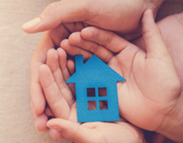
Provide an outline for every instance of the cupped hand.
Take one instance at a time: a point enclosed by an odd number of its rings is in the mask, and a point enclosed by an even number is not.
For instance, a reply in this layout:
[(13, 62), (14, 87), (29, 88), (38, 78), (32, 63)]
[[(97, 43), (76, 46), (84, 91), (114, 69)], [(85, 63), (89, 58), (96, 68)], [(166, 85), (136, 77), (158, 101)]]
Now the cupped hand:
[(49, 128), (50, 134), (53, 138), (60, 139), (67, 139), (75, 142), (76, 143), (112, 143), (110, 142), (117, 143), (122, 142), (129, 143), (134, 142), (143, 143), (145, 142), (142, 131), (129, 123), (127, 123), (121, 119), (120, 121), (116, 122), (95, 122), (79, 124), (77, 122), (76, 103), (74, 94), (74, 90), (72, 85), (67, 85), (65, 82), (70, 76), (74, 71), (74, 64), (72, 60), (67, 61), (66, 54), (64, 50), (60, 48), (56, 50), (49, 50), (47, 56), (47, 64), (42, 64), (39, 71), (40, 75), (40, 82), (47, 101), (49, 107), (46, 111), (48, 115), (52, 116), (53, 118), (47, 122), (47, 127)]
[[(183, 62), (182, 58), (183, 48), (182, 49), (183, 45), (182, 39), (183, 31), (183, 12), (181, 13), (175, 14), (167, 17), (157, 22), (157, 24), (161, 32), (163, 38), (170, 54), (175, 64), (175, 67), (178, 74), (179, 78), (181, 81), (182, 84), (183, 82), (183, 75), (182, 68)], [(145, 49), (145, 45), (142, 37), (138, 38), (137, 40), (133, 42), (140, 47), (140, 48)], [(175, 27), (177, 28), (172, 28)]]
[(108, 30), (114, 31), (123, 34), (128, 34), (135, 31), (139, 26), (141, 17), (144, 11), (149, 8), (153, 10), (154, 14), (155, 14), (163, 0), (152, 0), (148, 1), (144, 0), (132, 0), (128, 1), (122, 0), (98, 0), (94, 2), (93, 0), (81, 0), (77, 1), (73, 0), (63, 0), (56, 2), (52, 3), (46, 7), (44, 11), (40, 15), (40, 16), (34, 19), (23, 25), (23, 30), (29, 33), (34, 33), (49, 30), (56, 27), (61, 24), (69, 23), (82, 22), (86, 24), (96, 26)]
[(31, 107), (34, 117), (36, 129), (40, 131), (44, 131), (47, 130), (46, 123), (48, 119), (48, 115), (45, 114), (46, 104), (47, 104), (45, 98), (44, 93), (43, 93), (40, 85), (39, 76), (39, 67), (46, 62), (47, 53), (49, 49), (54, 49), (55, 47), (59, 47), (59, 42), (66, 38), (70, 35), (70, 31), (79, 31), (85, 26), (81, 23), (76, 23), (74, 24), (67, 24), (63, 25), (63, 24), (51, 30), (44, 33), (32, 58), (30, 67), (31, 75), (31, 86), (30, 90), (31, 94)]
[[(156, 131), (160, 128), (164, 129), (164, 122), (170, 115), (174, 109), (177, 103), (180, 96), (180, 82), (175, 69), (174, 64), (171, 58), (157, 26), (154, 22), (151, 10), (147, 10), (144, 15), (142, 20), (143, 26), (143, 37), (145, 44), (145, 51), (144, 51), (135, 45), (118, 36), (113, 33), (106, 31), (93, 27), (89, 27), (84, 29), (80, 32), (74, 33), (68, 39), (61, 42), (62, 48), (72, 55), (79, 54), (83, 54), (86, 59), (90, 57), (92, 53), (98, 56), (117, 72), (124, 77), (127, 81), (123, 83), (118, 83), (118, 94), (119, 102), (120, 114), (129, 121), (139, 127), (149, 130)], [(91, 53), (86, 55), (86, 51)]]
[(31, 61), (31, 67), (30, 65), (31, 73), (31, 106), (35, 121), (36, 128), (40, 131), (47, 130), (46, 126), (47, 116), (44, 112), (46, 108), (46, 102), (40, 86), (38, 70), (41, 64), (46, 62), (46, 55), (47, 51), (51, 48), (58, 47), (59, 43), (69, 35), (73, 32), (81, 30), (84, 27), (88, 25), (93, 25), (109, 30), (113, 30), (120, 33), (127, 34), (126, 36), (132, 38), (136, 33), (131, 35), (130, 32), (135, 30), (139, 26), (139, 22), (143, 12), (146, 8), (151, 8), (155, 14), (159, 6), (163, 0), (153, 0), (149, 1), (141, 0), (133, 0), (129, 1), (119, 0), (112, 1), (108, 0), (102, 0), (93, 2), (92, 0), (81, 0), (77, 1), (77, 5), (75, 0), (63, 0), (51, 4), (41, 13), (39, 17), (27, 23), (22, 27), (25, 32), (32, 33), (49, 30), (50, 31), (45, 32), (37, 48)]

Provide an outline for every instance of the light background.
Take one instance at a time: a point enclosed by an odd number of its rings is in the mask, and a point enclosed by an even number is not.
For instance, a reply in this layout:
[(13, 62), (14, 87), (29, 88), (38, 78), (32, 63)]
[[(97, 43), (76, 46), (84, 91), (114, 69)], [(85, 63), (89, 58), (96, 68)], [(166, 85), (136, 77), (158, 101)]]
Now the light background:
[(41, 36), (41, 34), (37, 34), (29, 35), (25, 33), (21, 30), (21, 25), (25, 22), (37, 16), (49, 3), (53, 2), (53, 0), (0, 0), (0, 143), (64, 143), (66, 142), (62, 141), (55, 141), (49, 137), (48, 133), (38, 133), (34, 127), (33, 118), (30, 109), (30, 101), (29, 84), (30, 80), (29, 73), (29, 63), (32, 55)]
[[(29, 63), (32, 55), (40, 38), (41, 34), (37, 34), (29, 35), (24, 33), (21, 29), (21, 25), (25, 22), (35, 17), (50, 3), (55, 0), (0, 0), (0, 143), (65, 143), (67, 142), (63, 141), (55, 141), (49, 137), (48, 133), (38, 133), (34, 127), (33, 118), (30, 109), (30, 99), (29, 86), (30, 82), (29, 71)], [(164, 7), (159, 14), (161, 18), (168, 14), (181, 11), (183, 7), (182, 0), (165, 0)]]

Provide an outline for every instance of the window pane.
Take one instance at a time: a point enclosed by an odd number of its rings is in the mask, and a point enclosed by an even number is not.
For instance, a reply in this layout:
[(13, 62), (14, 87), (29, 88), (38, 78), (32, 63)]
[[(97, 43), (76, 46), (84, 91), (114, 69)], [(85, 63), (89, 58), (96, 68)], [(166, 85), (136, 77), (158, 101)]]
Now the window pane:
[(108, 101), (106, 100), (103, 100), (99, 101), (99, 106), (101, 110), (109, 109), (108, 108)]
[(87, 88), (87, 97), (95, 97), (96, 96), (95, 93), (95, 88)]
[(99, 97), (103, 97), (107, 96), (107, 89), (105, 88), (98, 88)]
[(88, 101), (88, 110), (96, 110), (96, 101)]

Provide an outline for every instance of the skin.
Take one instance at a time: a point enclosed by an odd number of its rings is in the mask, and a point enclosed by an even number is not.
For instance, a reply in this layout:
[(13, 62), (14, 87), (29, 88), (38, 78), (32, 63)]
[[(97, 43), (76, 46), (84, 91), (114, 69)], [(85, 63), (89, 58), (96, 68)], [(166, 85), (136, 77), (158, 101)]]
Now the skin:
[(183, 140), (181, 134), (183, 133), (182, 129), (183, 125), (182, 121), (180, 120), (183, 115), (181, 105), (182, 101), (181, 84), (172, 59), (163, 40), (159, 30), (153, 21), (152, 13), (148, 11), (144, 14), (143, 23), (143, 30), (144, 50), (120, 37), (110, 32), (93, 27), (89, 27), (84, 29), (80, 32), (73, 33), (68, 40), (61, 42), (61, 47), (66, 50), (69, 54), (74, 55), (79, 53), (84, 55), (88, 50), (90, 52), (84, 57), (89, 58), (93, 54), (97, 55), (116, 71), (124, 77), (128, 81), (125, 83), (118, 83), (118, 90), (120, 114), (129, 121), (135, 125), (144, 129), (158, 132), (178, 142), (182, 142)]
[[(183, 43), (181, 38), (183, 34), (183, 13), (178, 13), (180, 14), (175, 14), (167, 17), (157, 23), (160, 29), (165, 42), (169, 52), (174, 62), (176, 71), (180, 80), (181, 84), (181, 87), (182, 87), (183, 83), (183, 69), (182, 64), (183, 66), (182, 54), (180, 53), (183, 53)], [(181, 89), (179, 98), (177, 104), (174, 109), (169, 116), (169, 118), (165, 120), (163, 125), (162, 125), (164, 129), (163, 130), (161, 129), (157, 131), (163, 134), (168, 137), (176, 141), (177, 142), (183, 142), (182, 140), (182, 136), (183, 130), (182, 131), (183, 124), (182, 120), (183, 116), (182, 106), (183, 100), (183, 88), (182, 88)], [(135, 43), (143, 49), (145, 48), (144, 42), (142, 38), (139, 38)], [(177, 27), (175, 28), (172, 27)]]
[[(144, 11), (148, 8), (152, 9), (155, 15), (158, 8), (164, 0), (129, 0), (131, 1), (117, 0), (111, 1), (101, 0), (95, 1), (95, 3), (91, 0), (83, 0), (77, 1), (76, 5), (74, 0), (63, 0), (51, 4), (46, 7), (44, 11), (40, 15), (40, 16), (34, 19), (23, 25), (23, 30), (29, 33), (33, 33), (48, 30), (56, 27), (63, 23), (83, 22), (84, 24), (96, 26), (105, 29), (117, 32), (122, 34), (127, 33), (134, 32), (140, 25), (140, 19)], [(132, 16), (134, 18), (128, 18)], [(110, 22), (108, 21), (110, 17)]]
[[(46, 63), (46, 55), (48, 50), (59, 46), (60, 41), (68, 37), (72, 32), (79, 31), (83, 28), (88, 25), (92, 25), (108, 30), (112, 30), (121, 34), (129, 38), (130, 39), (139, 35), (139, 31), (137, 30), (139, 26), (139, 22), (143, 13), (145, 9), (150, 8), (153, 10), (153, 13), (157, 13), (156, 12), (163, 0), (137, 0), (125, 1), (119, 0), (111, 1), (109, 0), (104, 2), (104, 0), (96, 1), (94, 4), (92, 0), (80, 0), (76, 5), (74, 0), (63, 0), (51, 4), (41, 13), (39, 17), (23, 25), (23, 31), (30, 33), (34, 33), (38, 32), (45, 31), (32, 58), (30, 67), (31, 71), (31, 107), (34, 117), (37, 130), (42, 131), (47, 130), (46, 123), (48, 119), (48, 116), (45, 112), (47, 108), (46, 104), (47, 104), (39, 82), (39, 68), (41, 64)], [(134, 12), (137, 15), (133, 18), (129, 17), (134, 16)], [(110, 24), (108, 21), (109, 17), (111, 22)], [(128, 7), (128, 9), (125, 8)]]
[(48, 51), (47, 58), (47, 63), (42, 65), (41, 66), (39, 71), (40, 73), (40, 79), (41, 85), (45, 94), (45, 96), (51, 111), (49, 111), (51, 115), (57, 117), (48, 121), (47, 124), (48, 128), (50, 128), (49, 132), (52, 137), (58, 139), (67, 139), (72, 141), (76, 143), (108, 143), (114, 142), (115, 143), (121, 142), (132, 143), (145, 143), (145, 141), (141, 130), (128, 123), (121, 119), (120, 121), (116, 122), (97, 122), (85, 123), (81, 124), (77, 123), (76, 102), (74, 96), (71, 89), (65, 82), (70, 76), (74, 70), (74, 63), (71, 61), (67, 61), (66, 52), (62, 49), (58, 48), (57, 51), (52, 49)]

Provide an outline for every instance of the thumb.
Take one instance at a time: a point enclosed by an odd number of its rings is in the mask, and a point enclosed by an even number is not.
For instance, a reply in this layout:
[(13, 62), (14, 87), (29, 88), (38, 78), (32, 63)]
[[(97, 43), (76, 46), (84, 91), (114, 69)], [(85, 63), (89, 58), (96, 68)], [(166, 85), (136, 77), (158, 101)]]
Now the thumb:
[(67, 120), (61, 119), (52, 119), (47, 122), (47, 127), (59, 131), (64, 138), (75, 142), (78, 143), (88, 143), (99, 142), (99, 141), (97, 137), (98, 136), (96, 131), (93, 129), (88, 128), (81, 125), (77, 123), (72, 122)]
[(147, 57), (150, 56), (151, 56), (155, 57), (169, 54), (166, 46), (161, 35), (160, 31), (158, 27), (154, 21), (153, 14), (151, 10), (149, 9), (145, 11), (142, 21), (143, 29), (143, 37), (145, 44), (147, 53)]
[(30, 21), (29, 21), (22, 26), (22, 28), (25, 32), (30, 33), (42, 32), (55, 27), (62, 23), (69, 22), (76, 22), (86, 20), (84, 19), (88, 16), (87, 13), (88, 10), (87, 5), (87, 0), (83, 0), (77, 1), (77, 5), (75, 0), (60, 0), (62, 1), (55, 2), (48, 5), (38, 17)]

